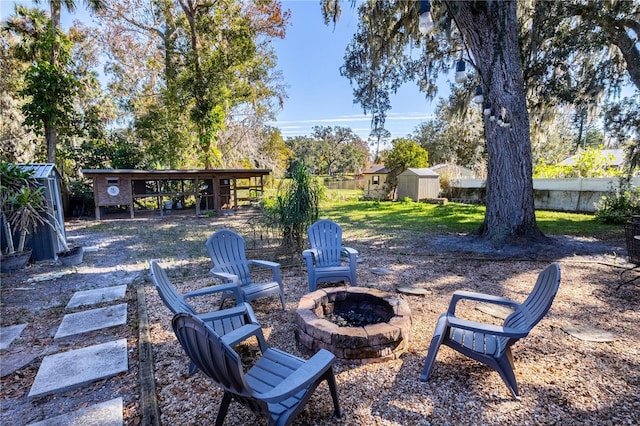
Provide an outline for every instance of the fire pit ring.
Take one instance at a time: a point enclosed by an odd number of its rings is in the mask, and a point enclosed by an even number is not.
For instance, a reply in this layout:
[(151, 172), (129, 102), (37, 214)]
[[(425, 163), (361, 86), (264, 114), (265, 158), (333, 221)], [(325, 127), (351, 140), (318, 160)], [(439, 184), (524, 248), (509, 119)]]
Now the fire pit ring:
[[(323, 348), (329, 350), (339, 359), (347, 363), (363, 364), (371, 362), (381, 362), (397, 358), (407, 349), (411, 327), (411, 313), (407, 302), (401, 298), (376, 289), (360, 287), (334, 287), (321, 289), (303, 296), (299, 303), (296, 313), (297, 328), (295, 334), (299, 343), (313, 351)], [(340, 325), (329, 320), (335, 316), (344, 317)], [(364, 325), (351, 323), (354, 319)], [(341, 325), (348, 321), (351, 325)]]

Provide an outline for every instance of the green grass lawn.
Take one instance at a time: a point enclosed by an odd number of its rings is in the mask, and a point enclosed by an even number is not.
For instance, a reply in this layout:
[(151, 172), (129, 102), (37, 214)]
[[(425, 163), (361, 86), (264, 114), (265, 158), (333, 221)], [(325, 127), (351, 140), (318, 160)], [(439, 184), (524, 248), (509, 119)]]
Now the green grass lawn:
[[(407, 230), (423, 232), (472, 232), (479, 228), (483, 221), (485, 212), (485, 206), (451, 203), (443, 205), (410, 202), (406, 203), (396, 202), (358, 201), (358, 195), (362, 191), (328, 191), (326, 200), (321, 205), (320, 216), (329, 218), (349, 227)], [(604, 224), (596, 220), (595, 215), (545, 211), (537, 211), (536, 216), (539, 227), (545, 234), (556, 235), (567, 235), (604, 238), (610, 238), (623, 233), (623, 226)]]

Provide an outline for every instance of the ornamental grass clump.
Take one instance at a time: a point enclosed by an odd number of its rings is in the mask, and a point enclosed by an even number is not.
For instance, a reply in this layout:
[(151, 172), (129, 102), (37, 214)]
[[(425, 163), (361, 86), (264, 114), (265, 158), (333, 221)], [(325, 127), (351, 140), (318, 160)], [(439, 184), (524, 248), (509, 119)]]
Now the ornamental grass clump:
[(307, 167), (299, 164), (291, 173), (290, 178), (282, 181), (279, 186), (275, 204), (273, 211), (274, 221), (281, 231), (282, 239), (282, 244), (285, 248), (300, 250), (306, 239), (305, 235), (308, 227), (318, 219), (320, 201), (323, 196), (323, 187), (311, 176)]

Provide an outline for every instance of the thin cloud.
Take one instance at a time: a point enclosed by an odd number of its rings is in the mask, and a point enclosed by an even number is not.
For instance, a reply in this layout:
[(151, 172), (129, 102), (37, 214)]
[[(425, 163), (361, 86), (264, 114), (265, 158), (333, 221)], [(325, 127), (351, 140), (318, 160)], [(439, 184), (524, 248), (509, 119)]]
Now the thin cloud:
[[(371, 129), (370, 125), (371, 121), (371, 116), (357, 114), (359, 115), (343, 115), (331, 118), (306, 119), (294, 120), (273, 121), (268, 124), (279, 129), (283, 137), (308, 136), (312, 135), (314, 126), (333, 126), (348, 127), (363, 140), (369, 140)], [(409, 112), (407, 113), (389, 113), (386, 118), (386, 123), (385, 127), (391, 134), (391, 139), (399, 137), (404, 137), (411, 134), (419, 124), (425, 121), (433, 119), (433, 115), (422, 112)]]
[[(292, 120), (276, 121), (272, 121), (270, 125), (288, 125), (299, 124), (322, 123), (356, 122), (370, 122), (372, 117), (364, 116), (338, 116), (340, 117), (313, 119)], [(415, 121), (420, 120), (429, 120), (433, 119), (433, 114), (415, 113), (407, 113), (401, 114), (393, 113), (389, 113), (386, 118), (387, 121), (407, 121), (411, 120)]]

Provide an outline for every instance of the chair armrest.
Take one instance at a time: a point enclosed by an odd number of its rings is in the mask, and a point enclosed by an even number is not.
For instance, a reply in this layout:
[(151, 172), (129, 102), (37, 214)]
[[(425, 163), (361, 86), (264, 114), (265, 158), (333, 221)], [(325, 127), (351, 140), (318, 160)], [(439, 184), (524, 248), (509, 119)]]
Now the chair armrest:
[(316, 249), (307, 249), (302, 252), (302, 256), (305, 261), (306, 264), (308, 269), (312, 268), (315, 262), (315, 258), (316, 258), (318, 254), (318, 250)]
[(259, 324), (259, 323), (252, 308), (250, 304), (246, 302), (243, 302), (244, 308), (245, 306), (246, 313), (251, 323), (255, 324)]
[(282, 290), (282, 283), (280, 269), (280, 265), (279, 263), (263, 260), (249, 260), (248, 263), (250, 265), (256, 265), (265, 267), (271, 269), (273, 276), (273, 280), (279, 284)]
[(278, 263), (265, 260), (248, 260), (248, 264), (251, 265), (255, 265), (262, 266), (273, 269), (274, 268), (280, 268), (281, 265)]
[(268, 347), (261, 328), (259, 324), (246, 324), (228, 333), (223, 336), (221, 336), (221, 340), (227, 344), (232, 347), (244, 341), (253, 336), (255, 336), (258, 340), (259, 345), (262, 352), (268, 350)]
[(184, 299), (188, 298), (206, 295), (227, 291), (231, 291), (235, 293), (238, 297), (242, 298), (241, 292), (237, 283), (231, 282), (229, 283), (221, 284), (208, 287), (201, 289), (196, 290), (183, 294)]
[(315, 248), (310, 248), (312, 249), (307, 249), (303, 250), (302, 255), (304, 257), (308, 257), (314, 259), (316, 258), (318, 254), (318, 250)]
[(237, 275), (215, 270), (215, 268), (210, 269), (210, 273), (214, 278), (218, 278), (228, 283), (239, 283), (239, 280)]
[(358, 253), (358, 251), (352, 248), (348, 247), (342, 247), (341, 252), (342, 250), (342, 253), (350, 256), (351, 255), (357, 255)]
[(447, 321), (449, 326), (476, 332), (480, 332), (499, 336), (515, 338), (525, 338), (529, 333), (529, 329), (520, 329), (498, 326), (490, 324), (481, 323), (458, 318), (451, 315), (447, 315)]
[(459, 300), (471, 300), (504, 305), (510, 306), (517, 309), (521, 306), (521, 304), (510, 299), (503, 297), (480, 293), (467, 291), (462, 291), (460, 290), (453, 293), (449, 306), (447, 313), (453, 315), (455, 314), (455, 309), (456, 305)]
[(259, 394), (259, 398), (269, 403), (276, 403), (294, 395), (320, 378), (333, 364), (335, 357), (332, 353), (324, 349), (320, 349), (316, 354), (283, 380), (281, 383), (266, 393)]
[(198, 314), (198, 319), (199, 318), (205, 322), (212, 322), (218, 320), (222, 320), (227, 318), (236, 317), (243, 317), (246, 315), (249, 320), (247, 324), (254, 324), (259, 325), (257, 320), (253, 311), (248, 303), (245, 302), (233, 308), (223, 309), (203, 314)]

